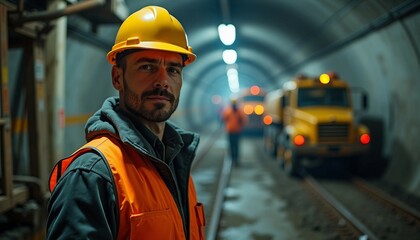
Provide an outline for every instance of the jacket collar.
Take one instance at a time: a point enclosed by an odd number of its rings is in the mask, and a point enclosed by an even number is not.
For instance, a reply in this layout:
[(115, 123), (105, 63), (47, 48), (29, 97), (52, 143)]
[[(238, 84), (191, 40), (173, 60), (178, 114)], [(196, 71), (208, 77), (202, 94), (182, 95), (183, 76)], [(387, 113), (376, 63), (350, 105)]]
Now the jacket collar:
[[(119, 108), (119, 98), (115, 97), (111, 97), (105, 100), (101, 108), (92, 116), (88, 120), (85, 127), (85, 132), (86, 140), (89, 141), (101, 135), (110, 135), (115, 138), (119, 139), (123, 142), (128, 144), (147, 155), (154, 157), (154, 151), (152, 151), (151, 146), (144, 135), (138, 131), (134, 123), (127, 116), (123, 114)], [(172, 131), (179, 134), (180, 140), (183, 144), (183, 151), (187, 151), (188, 154), (194, 154), (198, 146), (199, 140), (199, 134), (181, 129), (169, 121), (166, 121), (165, 131)]]

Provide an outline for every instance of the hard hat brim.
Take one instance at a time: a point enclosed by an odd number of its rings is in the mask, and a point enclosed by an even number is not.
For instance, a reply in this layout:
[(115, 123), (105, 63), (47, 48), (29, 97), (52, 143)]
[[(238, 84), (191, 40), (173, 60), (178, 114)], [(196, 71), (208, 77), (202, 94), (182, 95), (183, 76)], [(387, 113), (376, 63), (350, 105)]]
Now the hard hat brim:
[(114, 45), (114, 46), (111, 51), (107, 54), (107, 60), (113, 65), (117, 64), (116, 63), (116, 54), (120, 52), (122, 52), (126, 50), (137, 49), (144, 49), (157, 50), (173, 52), (187, 55), (188, 58), (184, 63), (185, 66), (191, 63), (196, 60), (196, 55), (192, 52), (191, 47), (188, 46), (188, 50), (183, 48), (176, 45), (171, 44), (162, 42), (141, 42), (137, 44), (133, 45), (128, 45), (124, 42), (122, 42), (122, 43)]

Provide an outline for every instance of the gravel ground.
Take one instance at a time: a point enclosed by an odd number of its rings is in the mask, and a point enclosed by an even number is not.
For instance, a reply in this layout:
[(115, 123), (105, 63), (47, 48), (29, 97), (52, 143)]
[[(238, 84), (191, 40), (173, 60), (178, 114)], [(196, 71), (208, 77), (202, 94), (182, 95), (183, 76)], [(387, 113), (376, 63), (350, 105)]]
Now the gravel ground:
[(314, 204), (314, 199), (305, 188), (301, 179), (293, 178), (286, 175), (285, 172), (280, 170), (277, 162), (268, 159), (262, 163), (268, 171), (275, 176), (278, 181), (278, 186), (280, 196), (287, 201), (287, 208), (283, 209), (288, 215), (295, 228), (299, 230), (300, 239), (321, 240), (339, 240), (340, 238), (337, 232), (336, 224), (330, 221), (320, 207)]
[(386, 192), (392, 196), (407, 204), (409, 206), (415, 209), (419, 212), (420, 212), (420, 197), (414, 195), (414, 194), (406, 192), (400, 187), (382, 180), (374, 179), (376, 180), (371, 180), (370, 183), (380, 189)]
[[(237, 181), (233, 181), (233, 179), (250, 179), (254, 177), (248, 173), (249, 168), (254, 167), (259, 169), (261, 178), (268, 173), (276, 183), (273, 187), (267, 188), (262, 185), (258, 191), (266, 190), (272, 192), (275, 196), (284, 200), (285, 204), (280, 208), (273, 208), (287, 215), (287, 220), (297, 232), (298, 237), (292, 239), (295, 240), (339, 240), (344, 239), (339, 232), (343, 225), (343, 219), (337, 220), (331, 220), (330, 215), (324, 211), (323, 207), (317, 203), (312, 193), (308, 191), (306, 186), (302, 179), (292, 178), (279, 168), (279, 163), (271, 159), (264, 151), (261, 142), (249, 140), (247, 141), (244, 157), (255, 157), (260, 162), (256, 165), (245, 164), (239, 167), (240, 171), (236, 169), (230, 183), (230, 187), (237, 191), (242, 191)], [(243, 225), (249, 226), (254, 221), (263, 221), (246, 219), (242, 215), (227, 213), (225, 220), (220, 223), (221, 231), (218, 239), (235, 239), (266, 240), (283, 239), (277, 235), (263, 234), (255, 234), (250, 238), (230, 238), (226, 233), (230, 227), (240, 229), (239, 227)], [(380, 180), (369, 180), (375, 186), (389, 193), (393, 196), (408, 204), (415, 209), (420, 210), (420, 199), (412, 194), (410, 194), (395, 186)], [(229, 204), (237, 202), (238, 194), (227, 194), (225, 201)], [(341, 175), (339, 171), (329, 170), (324, 170), (329, 174), (335, 173), (335, 178), (339, 180)], [(386, 233), (382, 235), (383, 239), (410, 239), (411, 235), (401, 238), (389, 238)], [(260, 181), (257, 177), (254, 181)], [(394, 231), (391, 228), (386, 231)], [(362, 202), (359, 206), (364, 206)], [(270, 214), (275, 214), (278, 212), (273, 212)], [(263, 214), (260, 218), (264, 218)]]
[(369, 197), (365, 192), (360, 190), (357, 186), (352, 183), (347, 181), (327, 180), (323, 180), (319, 183), (352, 213), (356, 217), (381, 240), (388, 240), (393, 239), (397, 240), (402, 239), (420, 239), (420, 229), (416, 227), (413, 223), (406, 220), (402, 216), (395, 213), (396, 212), (385, 205), (379, 202), (374, 198)]
[[(314, 204), (314, 199), (305, 188), (302, 181), (295, 178), (291, 178), (278, 168), (278, 164), (274, 161), (268, 159), (264, 162), (265, 168), (277, 177), (279, 186), (282, 190), (279, 194), (288, 202), (286, 210), (292, 222), (300, 232), (301, 239), (324, 239), (322, 240), (342, 239), (337, 231), (341, 222), (332, 222), (327, 215), (318, 205)], [(416, 210), (420, 211), (420, 198), (403, 190), (403, 189), (379, 179), (369, 180), (370, 183), (400, 200)], [(413, 236), (406, 236), (406, 238), (390, 238), (385, 237), (384, 239), (413, 239)], [(392, 231), (392, 229), (387, 230)]]

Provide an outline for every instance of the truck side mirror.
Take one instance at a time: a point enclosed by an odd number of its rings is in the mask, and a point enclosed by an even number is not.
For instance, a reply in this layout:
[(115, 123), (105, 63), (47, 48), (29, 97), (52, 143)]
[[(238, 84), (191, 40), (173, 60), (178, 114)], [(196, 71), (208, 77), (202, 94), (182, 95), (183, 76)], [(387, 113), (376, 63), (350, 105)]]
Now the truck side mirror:
[(362, 106), (365, 111), (368, 107), (368, 97), (366, 93), (365, 92), (362, 96)]

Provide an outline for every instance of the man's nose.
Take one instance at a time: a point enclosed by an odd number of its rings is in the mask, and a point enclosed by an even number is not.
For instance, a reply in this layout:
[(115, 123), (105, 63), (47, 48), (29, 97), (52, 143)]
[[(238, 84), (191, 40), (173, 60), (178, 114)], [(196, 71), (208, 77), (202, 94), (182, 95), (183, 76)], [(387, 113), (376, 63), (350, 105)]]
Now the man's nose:
[(159, 68), (159, 71), (157, 73), (156, 79), (154, 83), (154, 87), (159, 88), (168, 88), (168, 79), (169, 77), (167, 72), (165, 68)]

